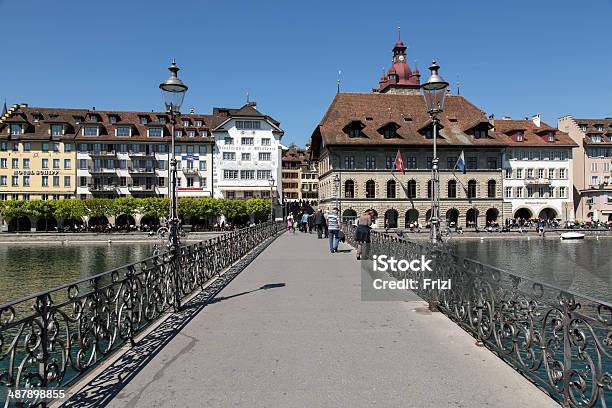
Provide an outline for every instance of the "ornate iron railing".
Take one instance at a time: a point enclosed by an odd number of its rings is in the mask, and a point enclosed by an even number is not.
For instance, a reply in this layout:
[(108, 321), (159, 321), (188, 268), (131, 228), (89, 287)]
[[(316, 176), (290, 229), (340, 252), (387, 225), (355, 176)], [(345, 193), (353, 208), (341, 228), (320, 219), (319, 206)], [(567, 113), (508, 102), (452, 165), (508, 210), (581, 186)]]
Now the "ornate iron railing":
[[(259, 245), (275, 237), (281, 229), (281, 225), (272, 221), (235, 231), (198, 243), (182, 247), (177, 261), (170, 252), (163, 252), (144, 260), (21, 299), (0, 306), (0, 401), (6, 406), (13, 406), (7, 396), (8, 389), (37, 389), (64, 388), (126, 343), (135, 344), (135, 336), (164, 313), (179, 307), (181, 300), (194, 292)], [(45, 404), (31, 399), (23, 406), (40, 406)]]
[[(424, 255), (433, 260), (435, 277), (445, 280), (452, 279), (452, 290), (415, 290), (417, 294), (451, 319), (477, 339), (478, 344), (484, 345), (563, 405), (569, 407), (612, 407), (612, 304), (598, 300), (524, 277), (470, 259), (460, 258), (442, 246), (435, 246), (427, 241), (415, 242), (372, 231), (367, 255), (392, 255), (399, 259), (416, 259)], [(354, 226), (348, 224), (345, 229), (348, 242), (354, 246)], [(418, 280), (424, 277), (413, 274), (409, 276)]]

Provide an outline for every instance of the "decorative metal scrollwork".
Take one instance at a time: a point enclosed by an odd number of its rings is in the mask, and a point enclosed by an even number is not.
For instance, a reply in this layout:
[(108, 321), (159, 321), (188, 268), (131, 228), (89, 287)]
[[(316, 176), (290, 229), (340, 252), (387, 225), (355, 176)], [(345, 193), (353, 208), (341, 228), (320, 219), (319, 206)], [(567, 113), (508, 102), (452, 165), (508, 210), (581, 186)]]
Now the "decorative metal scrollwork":
[[(410, 259), (424, 255), (435, 260), (435, 272), (443, 279), (452, 278), (452, 290), (416, 290), (419, 296), (429, 302), (436, 300), (440, 310), (510, 365), (547, 392), (566, 407), (612, 407), (612, 304), (575, 293), (564, 291), (542, 282), (516, 275), (471, 259), (460, 259), (445, 246), (438, 246), (425, 242), (415, 242), (372, 231), (369, 254), (385, 254)], [(354, 226), (347, 224), (345, 229), (347, 241), (354, 246)]]
[[(177, 299), (182, 299), (194, 292), (259, 245), (276, 236), (284, 228), (276, 222), (269, 222), (227, 233), (209, 240), (181, 247), (177, 261), (172, 253), (158, 250), (152, 257), (42, 293), (11, 302), (0, 306), (0, 400), (3, 406), (14, 406), (7, 399), (6, 392), (8, 388), (40, 388), (66, 387), (113, 352), (128, 342), (133, 345), (135, 336), (165, 312), (173, 308)], [(40, 406), (39, 401), (26, 401), (22, 406)]]

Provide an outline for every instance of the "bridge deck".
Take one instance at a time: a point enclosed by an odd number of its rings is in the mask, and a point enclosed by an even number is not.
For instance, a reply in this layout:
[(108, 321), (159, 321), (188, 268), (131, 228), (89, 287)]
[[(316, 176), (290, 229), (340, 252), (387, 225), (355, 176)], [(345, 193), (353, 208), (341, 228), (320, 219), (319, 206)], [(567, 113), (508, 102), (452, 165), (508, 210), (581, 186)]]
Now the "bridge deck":
[[(114, 398), (109, 407), (343, 407), (399, 406), (412, 407), (490, 407), (509, 406), (541, 408), (559, 406), (547, 396), (487, 350), (473, 345), (475, 340), (440, 313), (427, 313), (423, 301), (397, 302), (364, 302), (360, 300), (360, 268), (352, 253), (329, 254), (326, 240), (317, 240), (314, 234), (283, 234), (217, 296), (217, 300), (200, 311)], [(272, 285), (269, 289), (258, 289), (265, 285)]]

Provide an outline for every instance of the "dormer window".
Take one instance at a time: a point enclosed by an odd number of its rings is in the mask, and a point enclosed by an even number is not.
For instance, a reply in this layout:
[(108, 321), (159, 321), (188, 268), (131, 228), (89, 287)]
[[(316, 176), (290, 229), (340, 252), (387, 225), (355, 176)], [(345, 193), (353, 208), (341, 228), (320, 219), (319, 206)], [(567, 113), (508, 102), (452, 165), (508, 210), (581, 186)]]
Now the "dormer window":
[(362, 130), (364, 126), (362, 122), (357, 120), (350, 122), (343, 130), (350, 138), (359, 137), (365, 137), (365, 135), (362, 131)]
[(481, 129), (475, 129), (474, 132), (474, 138), (477, 139), (483, 139), (487, 138), (488, 134), (488, 131), (485, 129), (479, 128)]
[(546, 138), (547, 136), (547, 141), (550, 142), (554, 142), (555, 140), (554, 132), (550, 131), (552, 132), (548, 132)]
[(195, 133), (197, 133), (193, 130), (188, 130), (187, 133), (188, 137), (193, 138), (195, 137)]
[(99, 128), (100, 127), (91, 125), (92, 126), (84, 126), (83, 131), (84, 136), (98, 136), (99, 134)]
[(400, 126), (393, 122), (390, 122), (381, 127), (378, 131), (385, 139), (399, 138), (397, 131)]
[(180, 130), (175, 130), (174, 135), (177, 138), (181, 138), (182, 136), (182, 131)]
[(190, 126), (190, 121), (188, 120), (183, 120), (182, 123), (184, 127)]
[(98, 122), (98, 120), (97, 115), (93, 114), (89, 114), (88, 116), (88, 120), (92, 122)]
[(523, 142), (524, 140), (524, 131), (520, 130), (522, 131), (517, 131), (515, 135), (515, 141), (518, 142)]
[(149, 127), (148, 130), (148, 137), (162, 137), (162, 127)]
[(603, 131), (603, 124), (596, 124), (595, 126), (598, 131)]
[(83, 117), (81, 116), (73, 116), (74, 119), (76, 124), (81, 124), (79, 123), (83, 122)]
[(131, 132), (132, 130), (130, 126), (118, 126), (116, 129), (116, 136), (119, 137), (131, 137)]
[(581, 130), (581, 131), (586, 132), (588, 126), (585, 124), (580, 124), (579, 126)]
[(13, 135), (20, 135), (22, 132), (22, 125), (20, 124), (11, 124), (10, 129), (10, 134)]
[(140, 117), (139, 115), (139, 122), (140, 124), (145, 125), (149, 123), (149, 119), (148, 116), (141, 115)]
[(118, 122), (118, 119), (116, 115), (109, 115), (109, 122), (112, 124), (114, 124)]
[(167, 121), (165, 116), (159, 116), (158, 119), (159, 119), (159, 123), (163, 125), (164, 125), (168, 122)]
[(61, 136), (63, 133), (63, 125), (59, 124), (52, 124), (51, 127), (51, 135), (54, 136)]
[(38, 113), (34, 113), (32, 116), (35, 122), (37, 122), (43, 120), (43, 116), (42, 114), (37, 112)]
[(601, 135), (590, 135), (591, 139), (593, 143), (601, 143)]

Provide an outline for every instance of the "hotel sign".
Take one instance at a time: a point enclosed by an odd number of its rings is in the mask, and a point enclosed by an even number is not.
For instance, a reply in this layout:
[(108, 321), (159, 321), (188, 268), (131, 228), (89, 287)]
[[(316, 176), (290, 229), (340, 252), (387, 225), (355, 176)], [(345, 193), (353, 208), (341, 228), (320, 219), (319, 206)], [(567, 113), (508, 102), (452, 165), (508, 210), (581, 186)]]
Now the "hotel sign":
[(14, 175), (59, 175), (59, 170), (15, 170), (13, 174)]

